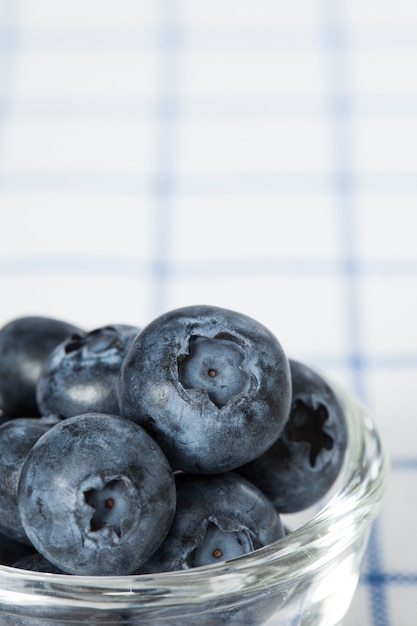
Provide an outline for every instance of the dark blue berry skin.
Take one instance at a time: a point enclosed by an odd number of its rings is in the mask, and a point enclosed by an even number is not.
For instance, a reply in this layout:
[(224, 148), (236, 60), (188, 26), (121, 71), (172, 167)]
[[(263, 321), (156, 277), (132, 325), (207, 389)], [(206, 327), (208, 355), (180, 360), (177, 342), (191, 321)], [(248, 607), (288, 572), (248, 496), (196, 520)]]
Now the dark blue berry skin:
[(64, 574), (64, 572), (54, 565), (48, 561), (41, 555), (32, 548), (32, 552), (25, 556), (23, 556), (12, 564), (13, 567), (25, 570), (38, 572), (58, 574)]
[(7, 420), (17, 417), (38, 417), (40, 413), (36, 400), (36, 385), (43, 366), (53, 349), (73, 333), (81, 333), (81, 329), (76, 326), (60, 320), (39, 316), (29, 316), (14, 319), (0, 329), (0, 415), (3, 419)]
[(306, 509), (316, 503), (327, 494), (340, 472), (343, 462), (347, 445), (347, 428), (344, 411), (336, 395), (330, 386), (315, 370), (300, 362), (290, 359), (293, 395), (290, 416), (280, 437), (271, 448), (257, 459), (238, 469), (239, 473), (258, 486), (271, 500), (279, 513), (292, 513)]
[(38, 406), (43, 415), (53, 413), (65, 418), (88, 412), (102, 412), (112, 414), (119, 414), (119, 400), (118, 396), (120, 368), (123, 359), (132, 341), (139, 331), (138, 327), (121, 324), (116, 324), (99, 328), (87, 333), (76, 333), (56, 347), (46, 362), (38, 382), (36, 393)]
[(0, 565), (14, 566), (15, 562), (28, 556), (34, 552), (34, 547), (26, 543), (21, 543), (12, 539), (0, 532)]
[(125, 575), (131, 573), (152, 555), (167, 534), (175, 512), (175, 483), (171, 469), (162, 451), (142, 427), (121, 417), (96, 413), (91, 413), (66, 419), (55, 425), (36, 442), (29, 453), (21, 472), (18, 491), (18, 503), (23, 527), (36, 550), (57, 567), (70, 574), (89, 575)]
[(279, 515), (268, 499), (254, 486), (233, 471), (222, 474), (209, 476), (181, 473), (176, 476), (177, 504), (175, 517), (169, 533), (160, 547), (143, 567), (141, 571), (146, 573), (187, 569), (219, 562), (240, 556), (277, 540), (284, 536), (284, 529)]
[(208, 474), (230, 471), (260, 455), (277, 439), (288, 417), (291, 397), (291, 380), (288, 360), (277, 338), (260, 323), (243, 314), (213, 306), (197, 305), (171, 311), (153, 320), (134, 340), (122, 365), (120, 388), (120, 413), (144, 426), (158, 442), (174, 468), (194, 473)]
[(60, 420), (54, 416), (39, 418), (16, 418), (9, 421), (0, 426), (0, 512), (0, 532), (13, 539), (23, 542), (28, 542), (25, 530), (21, 524), (17, 500), (18, 486), (21, 470), (29, 452), (36, 441), (55, 424)]

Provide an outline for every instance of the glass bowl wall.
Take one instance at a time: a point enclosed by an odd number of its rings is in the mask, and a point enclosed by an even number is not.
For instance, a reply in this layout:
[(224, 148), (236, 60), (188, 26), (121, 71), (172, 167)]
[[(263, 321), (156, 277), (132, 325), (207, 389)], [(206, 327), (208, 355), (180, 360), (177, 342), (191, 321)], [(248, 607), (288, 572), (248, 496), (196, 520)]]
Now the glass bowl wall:
[(303, 519), (297, 519), (295, 531), (290, 518), (286, 518), (291, 532), (284, 538), (252, 553), (227, 562), (191, 570), (150, 575), (117, 577), (84, 577), (38, 573), (0, 566), (0, 623), (4, 626), (67, 626), (71, 624), (137, 626), (244, 626), (334, 626), (340, 622), (348, 609), (358, 582), (363, 557), (373, 522), (379, 511), (386, 488), (388, 472), (386, 460), (377, 431), (369, 414), (353, 397), (338, 389), (338, 394), (346, 410), (349, 436), (349, 444), (343, 471), (327, 501), (314, 513), (306, 512)]

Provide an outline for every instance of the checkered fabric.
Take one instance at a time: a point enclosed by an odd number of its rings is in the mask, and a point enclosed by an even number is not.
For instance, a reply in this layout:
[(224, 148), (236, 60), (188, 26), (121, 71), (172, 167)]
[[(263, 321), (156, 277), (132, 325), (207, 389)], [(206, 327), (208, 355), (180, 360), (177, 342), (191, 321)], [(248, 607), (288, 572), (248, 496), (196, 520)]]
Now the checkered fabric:
[(275, 332), (289, 356), (313, 365), (358, 395), (370, 407), (391, 460), (391, 480), (385, 504), (372, 533), (361, 580), (344, 626), (415, 626), (417, 622), (417, 397), (417, 4), (411, 0), (295, 0), (291, 2), (231, 0), (70, 0), (0, 0), (0, 324), (20, 315), (38, 314), (65, 319), (89, 329), (108, 323), (123, 322), (142, 326), (161, 312), (187, 304), (208, 303), (238, 310), (254, 317)]

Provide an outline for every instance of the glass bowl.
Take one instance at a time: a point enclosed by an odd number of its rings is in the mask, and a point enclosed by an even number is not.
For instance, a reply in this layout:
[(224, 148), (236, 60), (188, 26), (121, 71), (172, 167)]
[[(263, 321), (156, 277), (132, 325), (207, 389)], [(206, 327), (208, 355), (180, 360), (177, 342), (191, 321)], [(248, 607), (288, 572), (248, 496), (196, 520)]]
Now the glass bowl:
[(66, 626), (71, 624), (137, 626), (244, 626), (336, 626), (348, 611), (359, 578), (361, 564), (373, 522), (380, 509), (387, 484), (388, 471), (386, 457), (372, 419), (364, 407), (344, 391), (337, 388), (337, 392), (346, 410), (349, 442), (343, 470), (327, 499), (316, 508), (294, 516), (285, 516), (284, 521), (291, 531), (282, 539), (247, 555), (218, 564), (183, 571), (137, 576), (111, 577), (87, 577), (36, 573), (0, 565), (0, 623), (4, 626)]

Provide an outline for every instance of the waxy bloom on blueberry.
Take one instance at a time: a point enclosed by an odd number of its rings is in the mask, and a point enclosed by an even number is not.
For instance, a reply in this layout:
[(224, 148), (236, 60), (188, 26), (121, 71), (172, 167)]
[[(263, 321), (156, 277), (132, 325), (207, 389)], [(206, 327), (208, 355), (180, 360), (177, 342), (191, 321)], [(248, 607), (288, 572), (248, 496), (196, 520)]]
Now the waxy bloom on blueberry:
[(174, 310), (155, 319), (136, 336), (122, 364), (120, 386), (120, 413), (142, 425), (156, 439), (174, 468), (196, 473), (218, 473), (231, 470), (259, 456), (277, 439), (288, 418), (291, 395), (291, 380), (288, 360), (277, 338), (262, 324), (243, 314), (214, 306), (198, 305)]
[(58, 418), (52, 415), (47, 417), (35, 418), (16, 418), (8, 421), (0, 426), (0, 532), (9, 537), (21, 542), (28, 543), (26, 533), (20, 521), (17, 498), (18, 498), (18, 486), (21, 470), (32, 447), (37, 440), (54, 425), (59, 422)]

